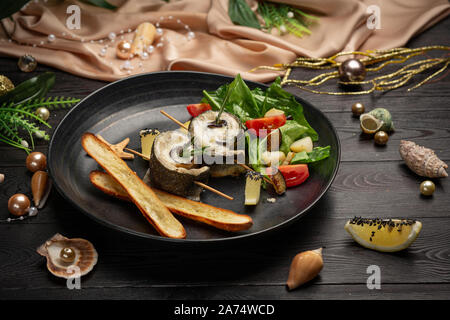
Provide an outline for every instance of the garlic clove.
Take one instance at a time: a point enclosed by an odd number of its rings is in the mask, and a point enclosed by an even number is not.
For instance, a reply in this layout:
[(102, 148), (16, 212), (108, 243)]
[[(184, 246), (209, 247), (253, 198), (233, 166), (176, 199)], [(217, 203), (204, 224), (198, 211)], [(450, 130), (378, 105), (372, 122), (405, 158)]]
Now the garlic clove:
[(35, 206), (38, 207), (47, 187), (48, 181), (48, 176), (47, 172), (39, 170), (34, 173), (31, 180), (31, 188), (33, 197), (33, 201)]
[(319, 249), (302, 252), (296, 255), (293, 259), (290, 268), (288, 279), (286, 283), (288, 290), (292, 290), (315, 278), (323, 268), (322, 248)]

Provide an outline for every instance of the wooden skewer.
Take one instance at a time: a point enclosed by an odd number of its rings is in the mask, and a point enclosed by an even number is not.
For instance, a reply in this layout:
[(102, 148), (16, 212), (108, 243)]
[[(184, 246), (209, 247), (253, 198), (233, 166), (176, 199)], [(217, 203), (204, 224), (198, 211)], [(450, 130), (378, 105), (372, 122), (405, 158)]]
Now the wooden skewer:
[[(234, 198), (223, 193), (203, 183), (198, 181), (194, 181), (195, 184), (219, 195), (229, 200), (234, 200)], [(143, 158), (143, 159), (148, 161), (149, 159), (147, 156), (132, 149), (126, 148), (124, 148), (125, 150)]]
[(203, 183), (198, 181), (194, 181), (194, 183), (201, 187), (202, 187), (211, 191), (225, 198), (230, 200), (234, 200), (234, 198), (223, 193)]
[[(188, 130), (188, 128), (182, 123), (173, 117), (163, 110), (160, 110), (161, 113), (184, 129)], [(252, 171), (256, 171), (244, 164), (236, 163), (247, 170)], [(267, 177), (263, 176), (263, 179), (268, 183), (273, 184), (273, 182), (269, 179)]]
[(167, 113), (165, 111), (161, 110), (160, 112), (165, 116), (177, 124), (181, 127), (187, 130), (188, 130), (188, 127), (186, 126), (182, 123), (173, 117), (171, 116)]
[(147, 158), (147, 156), (132, 149), (127, 148), (123, 148), (127, 151), (141, 157), (142, 158), (147, 161), (149, 161), (150, 160), (148, 156)]

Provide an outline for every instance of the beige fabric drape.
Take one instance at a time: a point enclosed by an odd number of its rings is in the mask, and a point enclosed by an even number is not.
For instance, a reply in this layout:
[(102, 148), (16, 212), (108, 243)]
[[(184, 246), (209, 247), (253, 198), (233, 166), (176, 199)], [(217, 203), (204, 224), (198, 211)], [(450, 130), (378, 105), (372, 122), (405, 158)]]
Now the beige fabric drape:
[[(246, 79), (264, 82), (272, 80), (281, 73), (268, 71), (247, 72), (257, 66), (291, 62), (298, 56), (324, 57), (338, 52), (351, 50), (384, 49), (402, 46), (412, 37), (450, 14), (450, 6), (447, 0), (275, 0), (296, 6), (320, 18), (319, 23), (313, 26), (311, 35), (300, 38), (290, 35), (269, 34), (255, 29), (234, 25), (228, 17), (228, 0), (186, 0), (166, 2), (158, 0), (109, 0), (120, 7), (112, 11), (77, 1), (42, 1), (32, 2), (13, 16), (14, 22), (7, 18), (1, 21), (3, 28), (0, 34), (0, 55), (19, 57), (26, 53), (32, 54), (40, 63), (52, 66), (80, 76), (110, 81), (129, 76), (129, 72), (121, 68), (123, 61), (116, 58), (115, 47), (119, 41), (120, 31), (125, 29), (124, 39), (133, 40), (133, 32), (127, 33), (128, 28), (133, 30), (142, 22), (160, 22), (164, 32), (164, 45), (153, 52), (146, 61), (137, 57), (131, 60), (131, 74), (164, 70), (192, 70), (234, 75), (239, 73)], [(67, 6), (77, 4), (81, 10), (81, 30), (68, 30), (65, 21), (70, 15), (66, 13)], [(366, 8), (374, 4), (380, 9), (381, 29), (369, 29), (366, 22), (370, 14)], [(195, 34), (195, 39), (187, 40), (187, 31), (182, 25), (187, 24)], [(113, 44), (107, 37), (110, 32), (115, 32), (118, 36)], [(109, 47), (104, 57), (98, 55), (106, 43)], [(52, 43), (47, 40), (49, 33), (57, 37)], [(255, 0), (250, 0), (250, 4), (255, 7)], [(177, 23), (178, 18), (184, 24)]]

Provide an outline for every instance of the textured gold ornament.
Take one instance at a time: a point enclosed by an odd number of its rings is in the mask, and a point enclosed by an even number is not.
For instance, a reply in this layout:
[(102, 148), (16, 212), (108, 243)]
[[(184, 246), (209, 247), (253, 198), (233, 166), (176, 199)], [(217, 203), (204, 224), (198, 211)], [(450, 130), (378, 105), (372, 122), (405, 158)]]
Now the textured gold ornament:
[[(282, 71), (286, 71), (280, 85), (294, 85), (305, 91), (321, 94), (338, 95), (357, 95), (366, 94), (377, 91), (385, 91), (395, 89), (404, 85), (416, 75), (432, 68), (440, 67), (439, 69), (414, 86), (407, 90), (410, 91), (419, 87), (428, 82), (439, 74), (445, 71), (450, 63), (450, 59), (448, 55), (442, 58), (428, 58), (413, 62), (387, 74), (381, 75), (368, 79), (369, 75), (381, 70), (386, 66), (392, 64), (401, 64), (414, 57), (424, 55), (429, 51), (437, 50), (450, 51), (450, 46), (427, 46), (413, 49), (407, 48), (397, 48), (386, 50), (368, 50), (365, 52), (356, 51), (352, 52), (341, 52), (328, 58), (321, 58), (299, 57), (294, 62), (286, 64), (276, 64), (272, 66), (260, 66), (249, 71), (252, 72), (263, 69), (267, 70)], [(365, 86), (370, 85), (369, 89), (357, 91), (333, 92), (329, 92), (312, 89), (311, 87), (316, 87), (321, 85), (329, 80), (339, 78), (339, 74), (338, 70), (341, 63), (336, 61), (337, 58), (344, 56), (364, 56), (360, 60), (366, 68), (366, 80), (348, 82), (338, 81), (339, 84)], [(336, 71), (326, 72), (307, 80), (290, 79), (292, 68), (302, 68), (322, 70), (332, 69)]]
[(14, 85), (10, 79), (3, 75), (0, 75), (0, 96), (5, 94), (9, 91), (13, 89), (14, 89)]

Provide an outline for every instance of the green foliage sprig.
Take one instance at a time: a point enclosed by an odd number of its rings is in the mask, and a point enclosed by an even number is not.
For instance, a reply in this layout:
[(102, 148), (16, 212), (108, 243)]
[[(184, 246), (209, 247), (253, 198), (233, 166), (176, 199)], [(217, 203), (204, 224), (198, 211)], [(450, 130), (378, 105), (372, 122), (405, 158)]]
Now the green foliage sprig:
[(261, 26), (258, 19), (245, 0), (229, 0), (229, 16), (233, 23), (262, 30), (270, 33), (274, 27), (277, 29), (280, 35), (286, 33), (290, 33), (298, 37), (301, 37), (306, 34), (311, 34), (309, 26), (318, 21), (317, 17), (308, 14), (297, 8), (284, 4), (274, 3), (267, 1), (260, 1), (258, 4), (258, 12), (264, 21), (264, 25)]
[[(78, 102), (81, 99), (62, 97), (54, 97), (50, 98), (43, 98), (35, 100), (28, 100), (24, 103), (16, 104), (13, 102), (5, 102), (0, 107), (0, 141), (17, 148), (22, 149), (28, 153), (34, 148), (34, 142), (33, 135), (45, 140), (49, 140), (49, 135), (45, 131), (40, 128), (40, 124), (50, 129), (51, 127), (49, 124), (34, 114), (34, 110), (40, 107), (45, 107), (52, 110), (67, 108)], [(25, 144), (25, 145), (21, 143), (25, 140), (22, 136), (24, 130), (29, 135), (31, 143), (31, 148)]]

